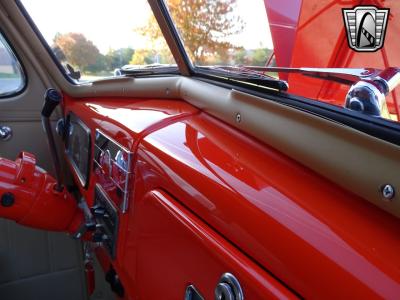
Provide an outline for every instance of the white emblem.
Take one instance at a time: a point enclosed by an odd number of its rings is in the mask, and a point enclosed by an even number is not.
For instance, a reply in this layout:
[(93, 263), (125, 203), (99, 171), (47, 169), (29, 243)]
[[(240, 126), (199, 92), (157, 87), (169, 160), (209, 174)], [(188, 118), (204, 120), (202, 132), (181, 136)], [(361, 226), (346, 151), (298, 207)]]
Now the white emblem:
[(373, 52), (378, 50), (383, 47), (385, 36), (389, 11), (389, 9), (382, 9), (372, 6), (358, 6), (352, 9), (342, 9), (344, 19), (346, 27), (349, 47), (356, 51), (367, 52)]

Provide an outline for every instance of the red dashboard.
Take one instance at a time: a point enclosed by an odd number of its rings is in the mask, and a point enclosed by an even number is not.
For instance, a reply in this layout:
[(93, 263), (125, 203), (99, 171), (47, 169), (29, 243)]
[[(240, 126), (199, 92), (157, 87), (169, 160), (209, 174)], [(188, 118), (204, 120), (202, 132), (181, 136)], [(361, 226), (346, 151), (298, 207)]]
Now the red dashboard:
[[(76, 240), (79, 257), (69, 269), (86, 275), (83, 299), (95, 292), (96, 256), (113, 293), (121, 299), (249, 300), (270, 299), (398, 299), (400, 294), (400, 179), (400, 90), (399, 27), (400, 1), (368, 0), (327, 1), (307, 0), (263, 0), (251, 10), (243, 9), (246, 1), (168, 1), (150, 0), (134, 4), (148, 25), (135, 29), (127, 23), (115, 22), (117, 30), (107, 29), (111, 35), (126, 25), (134, 31), (132, 48), (111, 47), (103, 54), (105, 36), (91, 34), (100, 18), (94, 18), (86, 29), (54, 30), (54, 37), (47, 43), (49, 31), (40, 18), (49, 17), (37, 4), (24, 6), (23, 1), (0, 0), (0, 49), (11, 58), (9, 65), (0, 65), (0, 81), (17, 86), (12, 92), (0, 90), (4, 125), (0, 124), (0, 142), (15, 138), (14, 143), (5, 144), (0, 159), (0, 216), (28, 227), (65, 233)], [(38, 276), (49, 286), (47, 274), (58, 278), (52, 240), (40, 237), (41, 256), (49, 266), (44, 274), (32, 269), (29, 279), (17, 269), (10, 272), (11, 281), (0, 282), (0, 291), (16, 282), (35, 285), (30, 279)], [(39, 167), (33, 154), (21, 152), (14, 161), (5, 159), (18, 149), (30, 149), (49, 173)], [(11, 265), (18, 257), (10, 245), (6, 253)], [(33, 243), (21, 253), (30, 253), (36, 249)], [(67, 25), (76, 25), (65, 12)], [(104, 13), (121, 6), (103, 7)], [(45, 91), (39, 124), (39, 107)], [(252, 40), (256, 31), (260, 41)], [(43, 128), (48, 145), (44, 144)], [(149, 43), (150, 49), (140, 48)]]
[[(187, 288), (191, 286), (207, 299), (211, 299), (221, 283), (221, 276), (226, 273), (233, 274), (238, 281), (247, 299), (284, 298), (369, 298), (373, 297), (394, 298), (400, 293), (400, 242), (398, 235), (399, 221), (354, 195), (344, 190), (284, 155), (182, 101), (176, 100), (129, 99), (96, 99), (76, 100), (66, 97), (64, 105), (65, 115), (73, 111), (91, 131), (91, 162), (95, 152), (96, 132), (100, 132), (129, 155), (129, 181), (126, 206), (122, 208), (115, 195), (109, 197), (109, 207), (115, 210), (118, 223), (113, 240), (115, 251), (113, 255), (106, 246), (98, 248), (97, 253), (106, 272), (112, 265), (124, 286), (126, 299), (156, 299), (162, 297), (167, 289), (171, 299), (182, 299)], [(93, 163), (87, 188), (80, 189), (89, 206), (95, 205), (95, 189), (107, 190), (104, 186), (104, 180), (110, 172), (97, 173)]]

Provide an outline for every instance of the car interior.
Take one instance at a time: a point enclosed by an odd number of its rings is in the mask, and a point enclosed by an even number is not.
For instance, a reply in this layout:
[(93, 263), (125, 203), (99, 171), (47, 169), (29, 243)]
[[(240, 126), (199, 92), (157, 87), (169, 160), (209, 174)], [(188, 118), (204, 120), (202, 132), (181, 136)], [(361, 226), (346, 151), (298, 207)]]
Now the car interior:
[[(46, 26), (59, 19), (53, 26), (61, 31), (62, 18), (68, 19), (70, 27), (79, 26), (79, 13), (89, 14), (83, 9), (75, 16), (59, 11), (35, 11), (33, 1), (0, 1), (0, 300), (7, 299), (273, 299), (320, 298), (395, 299), (400, 291), (400, 265), (398, 229), (400, 213), (400, 126), (397, 120), (398, 110), (396, 85), (400, 83), (399, 54), (390, 54), (390, 65), (368, 65), (365, 53), (353, 56), (364, 62), (362, 71), (330, 61), (330, 70), (310, 69), (315, 65), (300, 65), (301, 57), (307, 62), (307, 43), (294, 42), (292, 65), (280, 65), (279, 59), (290, 47), (276, 41), (277, 17), (272, 8), (286, 9), (290, 1), (259, 0), (270, 23), (276, 60), (276, 66), (263, 65), (247, 69), (220, 64), (200, 66), (192, 52), (175, 11), (182, 1), (143, 0), (157, 27), (153, 35), (163, 38), (171, 63), (151, 63), (147, 68), (132, 62), (115, 70), (113, 75), (87, 79), (83, 67), (60, 59), (46, 36)], [(298, 20), (303, 21), (330, 1), (304, 0)], [(362, 102), (361, 83), (375, 84), (380, 97), (378, 103)], [(342, 47), (347, 46), (341, 9), (351, 5), (334, 2), (329, 9), (339, 16)], [(387, 1), (394, 16), (389, 25), (394, 24), (400, 8), (394, 1)], [(110, 2), (105, 5), (117, 16), (122, 9)], [(388, 31), (385, 48), (394, 43), (393, 32)], [(2, 50), (5, 61), (12, 61), (12, 69), (2, 64)], [(103, 32), (111, 43), (114, 32)], [(266, 77), (265, 72), (275, 72), (277, 77)], [(13, 71), (17, 76), (1, 76)], [(263, 76), (255, 72), (264, 67)], [(212, 60), (205, 54), (204, 62)]]

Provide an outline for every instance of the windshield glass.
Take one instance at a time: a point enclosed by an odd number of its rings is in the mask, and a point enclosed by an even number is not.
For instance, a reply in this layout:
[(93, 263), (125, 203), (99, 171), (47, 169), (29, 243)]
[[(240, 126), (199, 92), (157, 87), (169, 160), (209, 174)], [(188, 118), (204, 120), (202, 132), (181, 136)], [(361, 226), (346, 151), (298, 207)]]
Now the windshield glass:
[[(135, 69), (151, 65), (175, 64), (174, 60), (151, 10), (146, 0), (115, 0), (111, 2), (94, 0), (61, 0), (57, 1), (51, 0), (21, 0), (22, 3), (57, 58), (64, 68), (66, 73), (73, 78), (82, 81), (101, 79), (105, 77), (121, 75), (120, 68)], [(152, 32), (147, 31), (147, 26), (150, 21), (152, 25)]]
[(195, 0), (191, 1), (183, 0), (165, 0), (167, 6), (190, 59), (195, 66), (209, 66), (216, 65), (233, 66), (242, 65), (265, 66), (270, 58), (273, 51), (273, 47), (267, 15), (263, 0)]
[[(400, 12), (400, 1), (385, 2), (385, 7), (353, 8), (350, 1), (311, 0), (164, 0), (182, 43), (196, 72), (212, 76), (224, 76), (230, 81), (237, 80), (243, 82), (245, 77), (252, 76), (252, 80), (245, 82), (259, 86), (277, 88), (292, 94), (316, 100), (343, 108), (350, 105), (346, 100), (351, 85), (358, 81), (333, 80), (335, 76), (324, 74), (327, 68), (341, 68), (347, 72), (349, 68), (375, 68), (379, 70), (400, 66), (400, 43), (398, 43), (399, 23), (392, 17)], [(400, 88), (388, 92), (382, 106), (380, 116), (395, 121), (400, 120)], [(370, 25), (354, 23), (356, 19), (364, 14), (376, 16), (377, 20), (369, 18)], [(287, 82), (287, 88), (281, 84), (271, 85), (271, 77), (268, 81), (265, 75), (271, 76)], [(304, 72), (304, 68), (324, 68), (312, 74)], [(359, 41), (356, 45), (355, 30), (359, 32)], [(370, 31), (375, 34), (376, 29), (377, 40), (371, 37)], [(303, 68), (301, 71), (287, 68)], [(357, 45), (363, 49), (354, 49)], [(276, 66), (280, 69), (270, 69)]]

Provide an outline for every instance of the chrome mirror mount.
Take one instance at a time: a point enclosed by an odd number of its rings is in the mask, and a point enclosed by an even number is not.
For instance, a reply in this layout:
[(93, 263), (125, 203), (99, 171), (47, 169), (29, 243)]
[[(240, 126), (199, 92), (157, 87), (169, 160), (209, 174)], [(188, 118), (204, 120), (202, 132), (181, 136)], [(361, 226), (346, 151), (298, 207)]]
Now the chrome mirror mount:
[(388, 68), (381, 71), (374, 76), (364, 78), (352, 85), (347, 94), (345, 103), (345, 107), (354, 111), (357, 111), (367, 115), (378, 117), (390, 118), (388, 108), (387, 109), (386, 97), (392, 90), (400, 84), (400, 69), (396, 68)]

